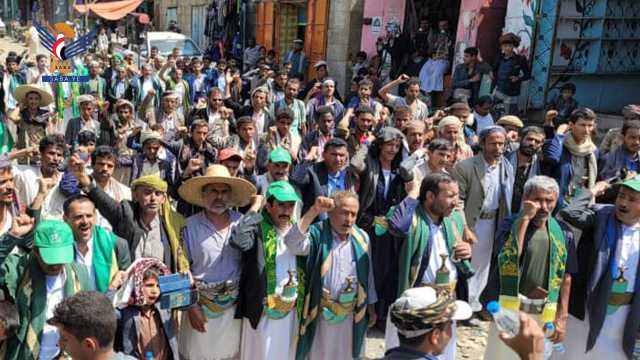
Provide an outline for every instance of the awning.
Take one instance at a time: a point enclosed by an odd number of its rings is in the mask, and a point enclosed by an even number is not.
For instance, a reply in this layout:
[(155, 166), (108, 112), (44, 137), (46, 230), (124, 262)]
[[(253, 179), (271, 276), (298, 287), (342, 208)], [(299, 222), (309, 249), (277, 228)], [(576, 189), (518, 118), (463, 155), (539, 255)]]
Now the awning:
[(109, 20), (119, 20), (135, 10), (144, 0), (124, 0), (122, 1), (105, 2), (89, 4), (77, 4), (73, 6), (75, 10), (83, 14), (90, 11), (103, 18)]

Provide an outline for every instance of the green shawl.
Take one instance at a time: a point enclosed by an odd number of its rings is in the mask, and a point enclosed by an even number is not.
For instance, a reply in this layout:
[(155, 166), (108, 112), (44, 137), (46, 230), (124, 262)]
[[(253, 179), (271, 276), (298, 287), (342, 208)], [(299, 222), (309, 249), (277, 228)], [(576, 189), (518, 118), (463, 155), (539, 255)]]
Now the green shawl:
[(95, 225), (93, 235), (93, 268), (95, 275), (96, 290), (102, 293), (106, 293), (109, 287), (110, 281), (112, 277), (118, 270), (117, 261), (113, 261), (115, 257), (114, 249), (116, 245), (116, 237), (110, 232), (105, 231), (104, 229), (97, 225)]
[[(398, 296), (407, 289), (413, 287), (416, 283), (424, 252), (430, 240), (429, 223), (427, 215), (422, 206), (418, 205), (414, 213), (408, 235), (400, 250), (399, 261)], [(444, 217), (442, 221), (444, 226), (444, 235), (450, 255), (457, 240), (461, 238), (464, 226), (464, 222), (461, 215), (457, 212), (453, 212), (450, 216)], [(468, 260), (462, 260), (459, 264), (458, 268), (465, 276), (470, 276), (474, 273), (474, 269)]]
[[(504, 307), (516, 311), (520, 311), (519, 287), (520, 274), (518, 244), (517, 238), (518, 228), (522, 220), (522, 215), (519, 213), (516, 217), (511, 228), (510, 234), (506, 240), (502, 249), (498, 255), (498, 259), (500, 286), (499, 303)], [(549, 254), (548, 302), (545, 305), (543, 310), (542, 317), (544, 323), (551, 322), (555, 320), (560, 290), (563, 280), (567, 255), (564, 234), (558, 222), (550, 216), (546, 225), (550, 241)]]
[[(297, 345), (296, 360), (303, 360), (308, 358), (314, 338), (318, 315), (321, 311), (320, 306), (323, 278), (331, 266), (330, 253), (333, 237), (332, 229), (328, 219), (311, 226), (309, 230), (310, 250), (306, 258), (304, 282), (305, 294), (303, 307), (300, 318), (300, 331)], [(360, 357), (368, 324), (367, 306), (368, 302), (369, 254), (368, 238), (365, 232), (356, 226), (354, 226), (352, 235), (349, 237), (356, 262), (358, 287), (353, 319), (352, 357), (356, 358)]]
[[(15, 276), (14, 280), (5, 282), (16, 284), (17, 288), (13, 289), (15, 294), (15, 301), (18, 307), (20, 323), (16, 336), (12, 337), (8, 345), (9, 353), (6, 359), (13, 360), (37, 360), (40, 350), (40, 339), (46, 320), (46, 275), (42, 272), (38, 263), (33, 255), (27, 255), (22, 259), (17, 261), (22, 264), (24, 271), (20, 274), (13, 272), (8, 273), (6, 277)], [(64, 286), (64, 294), (66, 298), (80, 291), (92, 290), (86, 268), (73, 263), (65, 265), (66, 280)]]
[[(57, 115), (59, 120), (64, 120), (65, 101), (63, 83), (57, 81), (56, 85), (56, 101)], [(72, 118), (80, 117), (79, 106), (76, 98), (80, 95), (80, 88), (79, 83), (73, 82), (69, 83), (71, 95), (70, 94), (71, 98)]]

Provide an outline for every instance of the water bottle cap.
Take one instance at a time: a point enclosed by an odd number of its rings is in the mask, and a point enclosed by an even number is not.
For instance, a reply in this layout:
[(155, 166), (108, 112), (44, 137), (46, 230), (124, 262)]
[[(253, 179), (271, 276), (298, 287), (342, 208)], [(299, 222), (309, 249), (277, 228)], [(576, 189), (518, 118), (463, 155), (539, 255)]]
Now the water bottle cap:
[(149, 351), (145, 353), (145, 358), (149, 359), (153, 359), (153, 352)]
[(545, 330), (553, 331), (555, 328), (553, 323), (551, 322), (547, 322), (545, 325)]
[(494, 301), (491, 302), (486, 305), (486, 309), (489, 313), (494, 314), (496, 314), (499, 310), (500, 312), (500, 305), (498, 302)]

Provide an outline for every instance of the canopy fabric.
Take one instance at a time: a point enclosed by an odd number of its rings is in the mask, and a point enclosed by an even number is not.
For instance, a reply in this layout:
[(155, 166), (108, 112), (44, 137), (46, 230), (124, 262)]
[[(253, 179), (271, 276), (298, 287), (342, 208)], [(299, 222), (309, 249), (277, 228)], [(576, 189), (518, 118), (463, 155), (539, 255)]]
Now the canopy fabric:
[(103, 18), (109, 20), (119, 20), (135, 10), (144, 0), (121, 0), (123, 1), (104, 2), (89, 4), (78, 4), (74, 5), (74, 9), (79, 12), (85, 14), (88, 10)]

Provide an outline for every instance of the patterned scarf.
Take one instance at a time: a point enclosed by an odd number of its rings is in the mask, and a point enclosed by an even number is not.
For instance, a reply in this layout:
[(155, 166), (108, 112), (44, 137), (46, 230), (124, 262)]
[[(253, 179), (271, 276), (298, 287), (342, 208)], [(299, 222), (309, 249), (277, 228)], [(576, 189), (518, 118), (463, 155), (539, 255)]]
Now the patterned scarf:
[(170, 273), (168, 268), (161, 260), (154, 258), (139, 258), (131, 264), (127, 271), (126, 279), (123, 286), (118, 290), (114, 296), (113, 302), (114, 306), (121, 309), (130, 306), (142, 306), (146, 305), (145, 298), (143, 293), (144, 281), (144, 273), (148, 270), (155, 270), (161, 275), (167, 275)]
[(588, 168), (587, 166), (588, 175), (587, 173), (588, 179), (587, 188), (591, 188), (595, 185), (597, 174), (597, 160), (595, 154), (597, 148), (590, 138), (587, 138), (583, 144), (578, 145), (575, 140), (572, 134), (568, 133), (564, 140), (564, 145), (569, 151), (573, 157), (581, 158), (586, 157), (588, 158)]
[[(520, 254), (518, 250), (518, 229), (522, 219), (521, 214), (518, 214), (511, 228), (511, 231), (506, 241), (502, 250), (498, 256), (500, 287), (499, 303), (504, 307), (518, 312), (520, 308), (519, 290), (520, 272), (519, 262)], [(548, 300), (544, 307), (542, 315), (544, 323), (555, 320), (560, 290), (564, 276), (567, 253), (564, 235), (560, 226), (554, 218), (549, 217), (546, 224), (546, 227), (550, 241), (549, 251)]]

